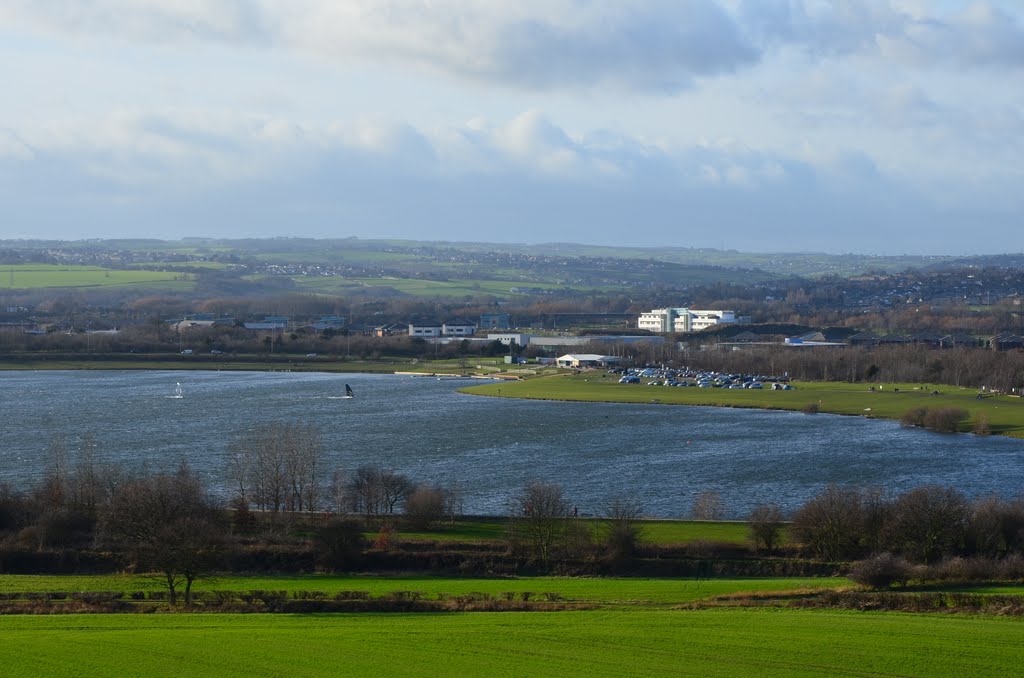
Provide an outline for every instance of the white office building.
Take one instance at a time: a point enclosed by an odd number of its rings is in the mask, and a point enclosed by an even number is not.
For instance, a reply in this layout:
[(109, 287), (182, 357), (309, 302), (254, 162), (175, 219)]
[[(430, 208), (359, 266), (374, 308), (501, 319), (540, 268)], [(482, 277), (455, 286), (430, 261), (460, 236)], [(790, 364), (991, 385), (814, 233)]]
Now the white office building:
[(654, 309), (640, 315), (637, 328), (655, 333), (664, 333), (673, 332), (682, 333), (697, 332), (718, 324), (729, 324), (745, 321), (737, 317), (733, 311), (719, 310), (699, 310), (681, 307), (673, 308)]

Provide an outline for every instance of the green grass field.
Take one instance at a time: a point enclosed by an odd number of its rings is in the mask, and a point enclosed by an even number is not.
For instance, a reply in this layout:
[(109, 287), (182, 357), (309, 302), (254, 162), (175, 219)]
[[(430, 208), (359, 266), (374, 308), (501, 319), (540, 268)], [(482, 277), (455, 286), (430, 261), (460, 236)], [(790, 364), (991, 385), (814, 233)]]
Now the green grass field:
[[(343, 591), (364, 591), (375, 597), (396, 591), (417, 591), (433, 598), (440, 594), (461, 595), (471, 593), (501, 594), (507, 592), (558, 593), (566, 601), (620, 605), (677, 605), (729, 594), (766, 591), (817, 590), (850, 586), (851, 582), (844, 578), (768, 578), (668, 579), (573, 577), (471, 578), (456, 578), (421, 576), (325, 575), (257, 576), (227, 575), (196, 580), (195, 591), (226, 590), (322, 591), (328, 593)], [(125, 592), (165, 590), (158, 577), (141, 575), (0, 575), (0, 593), (114, 591)]]
[[(641, 540), (645, 543), (660, 545), (687, 544), (699, 541), (749, 544), (749, 528), (746, 522), (726, 521), (648, 520), (642, 520), (637, 523), (642, 531)], [(434, 530), (418, 532), (401, 532), (401, 539), (445, 541), (496, 541), (506, 538), (507, 523), (504, 519), (467, 517), (456, 522), (454, 526), (444, 525)], [(593, 521), (595, 528), (599, 528), (598, 521)]]
[(1024, 623), (1012, 618), (785, 610), (717, 609), (697, 611), (605, 611), (510, 613), (264, 615), (81, 615), (0, 617), (0, 665), (5, 676), (314, 676), (337, 675), (468, 676), (631, 676), (676, 675), (713, 676), (814, 675), (1015, 676), (1024, 664)]
[(91, 266), (66, 266), (35, 264), (0, 266), (0, 289), (78, 288), (93, 287), (154, 287), (162, 289), (191, 289), (194, 284), (192, 275), (186, 273), (139, 270), (114, 270)]
[(796, 383), (791, 391), (682, 388), (618, 384), (616, 376), (593, 371), (574, 376), (564, 375), (526, 380), (521, 382), (483, 385), (466, 388), (465, 392), (479, 395), (560, 400), (744, 407), (800, 411), (809, 404), (816, 404), (821, 412), (898, 420), (908, 410), (917, 407), (957, 407), (966, 410), (970, 417), (963, 430), (968, 431), (980, 413), (987, 414), (992, 432), (1017, 437), (1024, 437), (1024, 399), (1006, 396), (978, 399), (976, 390), (929, 384), (886, 384), (872, 393), (868, 385), (837, 382), (816, 382)]

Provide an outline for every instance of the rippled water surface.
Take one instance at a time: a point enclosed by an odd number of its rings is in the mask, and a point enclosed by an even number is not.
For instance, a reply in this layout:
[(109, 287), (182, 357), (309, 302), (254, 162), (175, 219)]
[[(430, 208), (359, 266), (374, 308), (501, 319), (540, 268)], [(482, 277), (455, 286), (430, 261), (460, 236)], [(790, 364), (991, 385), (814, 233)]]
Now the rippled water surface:
[[(528, 480), (539, 478), (560, 482), (583, 513), (599, 512), (611, 495), (626, 494), (638, 499), (650, 515), (686, 516), (695, 495), (704, 490), (719, 491), (733, 517), (744, 516), (754, 504), (770, 501), (791, 509), (830, 482), (881, 485), (895, 492), (926, 483), (950, 484), (972, 496), (995, 492), (1009, 496), (1021, 493), (1024, 476), (1024, 441), (998, 437), (948, 436), (901, 428), (898, 423), (850, 417), (718, 408), (527, 401), (466, 396), (456, 391), (467, 382), (403, 376), (216, 372), (43, 372), (0, 372), (0, 481), (32, 481), (42, 474), (54, 434), (64, 435), (73, 450), (82, 435), (91, 433), (99, 443), (98, 459), (132, 469), (171, 470), (184, 458), (217, 489), (221, 484), (227, 443), (257, 423), (275, 420), (310, 422), (320, 427), (327, 447), (328, 468), (352, 469), (368, 461), (395, 468), (416, 479), (438, 483), (461, 482), (469, 513), (502, 513), (511, 495)], [(339, 399), (347, 382), (355, 390), (354, 400)], [(183, 397), (172, 398), (180, 381)]]

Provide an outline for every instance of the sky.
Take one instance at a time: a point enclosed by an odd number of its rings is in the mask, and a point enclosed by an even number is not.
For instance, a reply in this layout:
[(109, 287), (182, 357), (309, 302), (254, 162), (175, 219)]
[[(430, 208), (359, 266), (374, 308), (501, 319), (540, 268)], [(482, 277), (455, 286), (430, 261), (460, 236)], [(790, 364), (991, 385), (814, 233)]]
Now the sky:
[(0, 238), (346, 237), (529, 243), (568, 242), (655, 247), (708, 247), (746, 251), (896, 254), (972, 254), (1024, 251), (1024, 2), (992, 0), (356, 0), (0, 0)]

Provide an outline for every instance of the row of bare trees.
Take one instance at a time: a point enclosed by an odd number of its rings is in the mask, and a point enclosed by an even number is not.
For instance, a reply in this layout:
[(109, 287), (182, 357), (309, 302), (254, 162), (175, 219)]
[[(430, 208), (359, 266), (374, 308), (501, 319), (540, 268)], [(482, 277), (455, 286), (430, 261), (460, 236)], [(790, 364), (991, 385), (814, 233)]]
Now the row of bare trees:
[(259, 510), (275, 511), (317, 511), (321, 498), (320, 478), (323, 471), (323, 441), (319, 430), (310, 424), (276, 421), (258, 424), (230, 443), (226, 473), (238, 504), (255, 505)]
[(578, 557), (584, 554), (599, 551), (613, 564), (625, 561), (634, 556), (642, 536), (642, 527), (639, 521), (642, 514), (642, 506), (635, 501), (623, 496), (612, 497), (598, 523), (577, 520), (576, 507), (570, 503), (560, 485), (537, 480), (528, 483), (511, 499), (507, 538), (513, 551), (524, 551), (546, 568), (558, 557)]
[(446, 516), (451, 517), (462, 510), (462, 493), (457, 482), (444, 487), (417, 482), (399, 471), (373, 464), (364, 464), (350, 472), (338, 469), (327, 475), (323, 437), (318, 428), (308, 423), (272, 421), (259, 424), (240, 435), (229, 444), (226, 469), (233, 505), (240, 509), (254, 508), (269, 512), (317, 512), (328, 510), (361, 515), (368, 519), (404, 512), (419, 526), (426, 526)]
[(1001, 558), (1013, 553), (1024, 554), (1024, 497), (1008, 500), (993, 495), (971, 501), (954, 488), (932, 485), (915, 488), (894, 497), (877, 488), (865, 489), (830, 485), (795, 511), (792, 516), (791, 537), (817, 558), (830, 561), (853, 559), (884, 552), (898, 554), (914, 562), (931, 563), (952, 556), (979, 556)]

